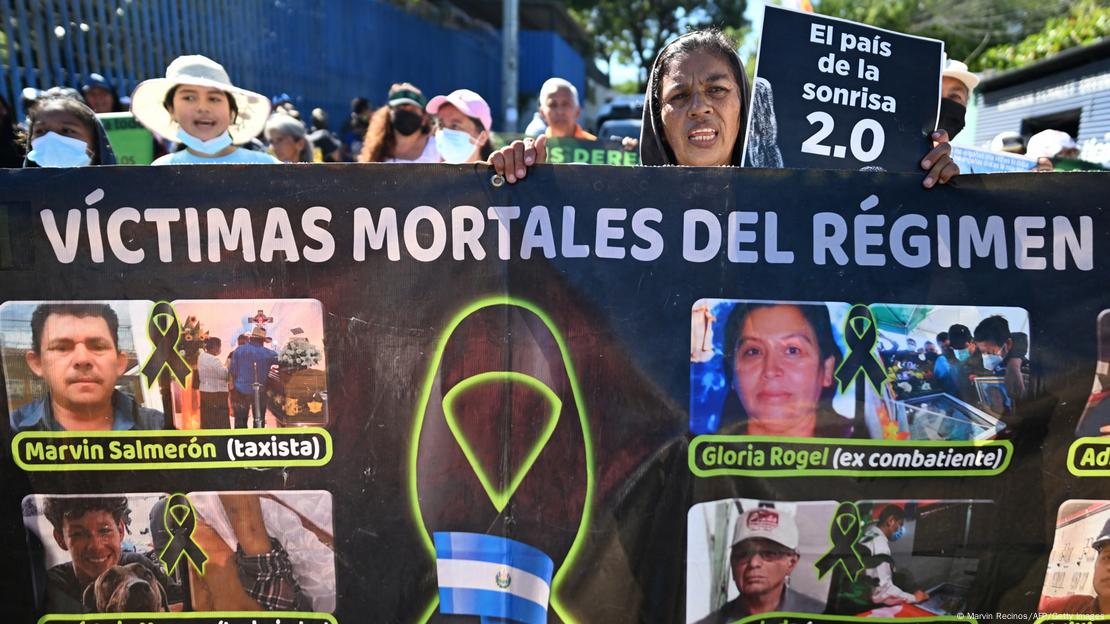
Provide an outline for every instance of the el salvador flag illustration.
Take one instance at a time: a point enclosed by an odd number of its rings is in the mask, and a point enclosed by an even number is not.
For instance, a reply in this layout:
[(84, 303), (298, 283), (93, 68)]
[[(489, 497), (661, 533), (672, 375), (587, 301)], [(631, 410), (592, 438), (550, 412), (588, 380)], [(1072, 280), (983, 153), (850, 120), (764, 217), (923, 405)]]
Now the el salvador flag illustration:
[(441, 614), (480, 615), (483, 622), (505, 620), (527, 624), (546, 624), (553, 569), (553, 560), (538, 549), (514, 540), (490, 535), (458, 532), (435, 532), (434, 537)]

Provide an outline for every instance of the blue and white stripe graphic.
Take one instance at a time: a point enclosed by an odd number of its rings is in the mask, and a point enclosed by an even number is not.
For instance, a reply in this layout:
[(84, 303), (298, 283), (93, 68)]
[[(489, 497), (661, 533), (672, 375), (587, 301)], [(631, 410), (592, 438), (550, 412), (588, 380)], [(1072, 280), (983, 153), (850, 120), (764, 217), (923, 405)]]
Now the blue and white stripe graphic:
[(500, 619), (527, 624), (546, 624), (553, 569), (553, 560), (537, 548), (509, 539), (490, 535), (458, 532), (437, 532), (433, 535), (437, 558), (437, 571), (441, 614), (480, 615), (483, 621)]

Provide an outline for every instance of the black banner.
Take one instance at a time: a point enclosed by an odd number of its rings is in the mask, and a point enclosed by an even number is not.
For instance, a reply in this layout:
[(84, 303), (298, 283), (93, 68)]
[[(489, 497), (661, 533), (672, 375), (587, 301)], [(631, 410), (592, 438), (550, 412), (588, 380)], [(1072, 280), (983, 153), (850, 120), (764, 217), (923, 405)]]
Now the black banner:
[[(82, 611), (127, 602), (108, 591), (95, 606), (50, 611), (62, 592), (85, 589), (116, 567), (141, 566), (162, 575), (167, 607), (189, 621), (419, 622), (475, 612), (518, 621), (692, 622), (751, 615), (758, 586), (776, 592), (778, 611), (805, 611), (799, 622), (862, 616), (959, 619), (968, 614), (1034, 614), (1042, 599), (1070, 607), (1094, 596), (1091, 573), (1110, 508), (1104, 485), (1105, 446), (1076, 434), (1077, 423), (1102, 400), (1099, 315), (1110, 303), (1099, 277), (1110, 263), (1106, 179), (1097, 174), (963, 176), (927, 192), (916, 175), (824, 171), (538, 166), (522, 184), (496, 186), (483, 166), (303, 166), (0, 171), (5, 205), (24, 206), (33, 229), (10, 234), (33, 241), (21, 262), (0, 269), (0, 321), (7, 395), (0, 533), (9, 556), (4, 580), (11, 622), (72, 621)], [(170, 573), (149, 556), (171, 540), (159, 526), (170, 492), (186, 492), (198, 522), (192, 537), (207, 559), (203, 576), (184, 560)], [(138, 375), (161, 337), (148, 335), (147, 315), (157, 301), (171, 305), (181, 328), (176, 352), (191, 368), (187, 378), (151, 388)], [(284, 585), (274, 601), (240, 581), (255, 550), (272, 560)], [(110, 444), (135, 449), (158, 445), (135, 462), (82, 462)], [(83, 547), (76, 525), (98, 517), (113, 546)], [(119, 321), (115, 339), (95, 310), (50, 307), (60, 302), (103, 302)], [(218, 600), (238, 582), (254, 606), (240, 618)], [(772, 563), (789, 570), (790, 581), (750, 571)], [(840, 507), (857, 514), (829, 543)], [(1059, 560), (1075, 568), (1077, 581), (1054, 581)], [(952, 334), (953, 344), (939, 349), (938, 333)]]

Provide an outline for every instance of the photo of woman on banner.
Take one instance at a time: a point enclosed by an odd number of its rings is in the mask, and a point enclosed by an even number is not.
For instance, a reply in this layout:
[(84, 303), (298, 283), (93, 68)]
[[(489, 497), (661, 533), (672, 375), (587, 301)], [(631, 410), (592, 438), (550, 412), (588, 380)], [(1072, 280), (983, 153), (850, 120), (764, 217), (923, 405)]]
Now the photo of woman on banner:
[(788, 305), (744, 302), (734, 307), (728, 318), (725, 337), (725, 376), (731, 379), (732, 390), (722, 409), (722, 430), (751, 435), (765, 435), (785, 437), (851, 437), (852, 421), (839, 415), (831, 406), (836, 389), (834, 374), (843, 357), (834, 338), (828, 308), (824, 305)]
[[(696, 433), (775, 436), (791, 438), (820, 437), (840, 438), (853, 436), (855, 411), (855, 392), (840, 397), (835, 372), (845, 358), (830, 312), (835, 307), (839, 327), (848, 308), (845, 304), (710, 300), (703, 300), (695, 304), (695, 324), (699, 317), (710, 327), (709, 336), (696, 341), (712, 344), (712, 353), (692, 363), (692, 384), (691, 429)], [(705, 320), (708, 313), (713, 320)]]
[[(743, 65), (736, 52), (739, 46), (728, 36), (716, 29), (692, 31), (673, 40), (660, 51), (649, 74), (639, 146), (641, 165), (720, 166), (741, 166), (744, 143), (744, 133), (751, 102), (751, 90)], [(546, 138), (519, 140), (494, 152), (488, 163), (511, 184), (527, 176), (529, 167), (546, 161)], [(928, 172), (922, 183), (925, 188), (945, 183), (960, 171), (951, 158), (947, 132), (940, 130), (930, 136), (935, 146), (921, 159), (920, 168)]]

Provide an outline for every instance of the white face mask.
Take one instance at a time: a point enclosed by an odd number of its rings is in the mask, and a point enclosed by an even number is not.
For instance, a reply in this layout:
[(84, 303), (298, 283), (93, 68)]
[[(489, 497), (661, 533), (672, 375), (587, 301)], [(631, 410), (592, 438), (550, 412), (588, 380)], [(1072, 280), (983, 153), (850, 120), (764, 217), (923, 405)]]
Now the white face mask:
[(179, 128), (177, 135), (178, 140), (188, 148), (199, 153), (211, 156), (216, 154), (233, 144), (230, 136), (229, 131), (225, 130), (222, 134), (210, 140), (204, 141), (191, 135)]
[(65, 168), (87, 166), (92, 162), (88, 146), (84, 140), (63, 136), (51, 131), (31, 141), (32, 150), (26, 155), (28, 159), (45, 168)]
[(1003, 362), (1003, 355), (989, 354), (984, 354), (982, 356), (984, 368), (988, 370), (994, 370)]
[(439, 129), (435, 135), (437, 149), (446, 163), (464, 163), (476, 152), (477, 147), (470, 135), (461, 131), (449, 129)]

